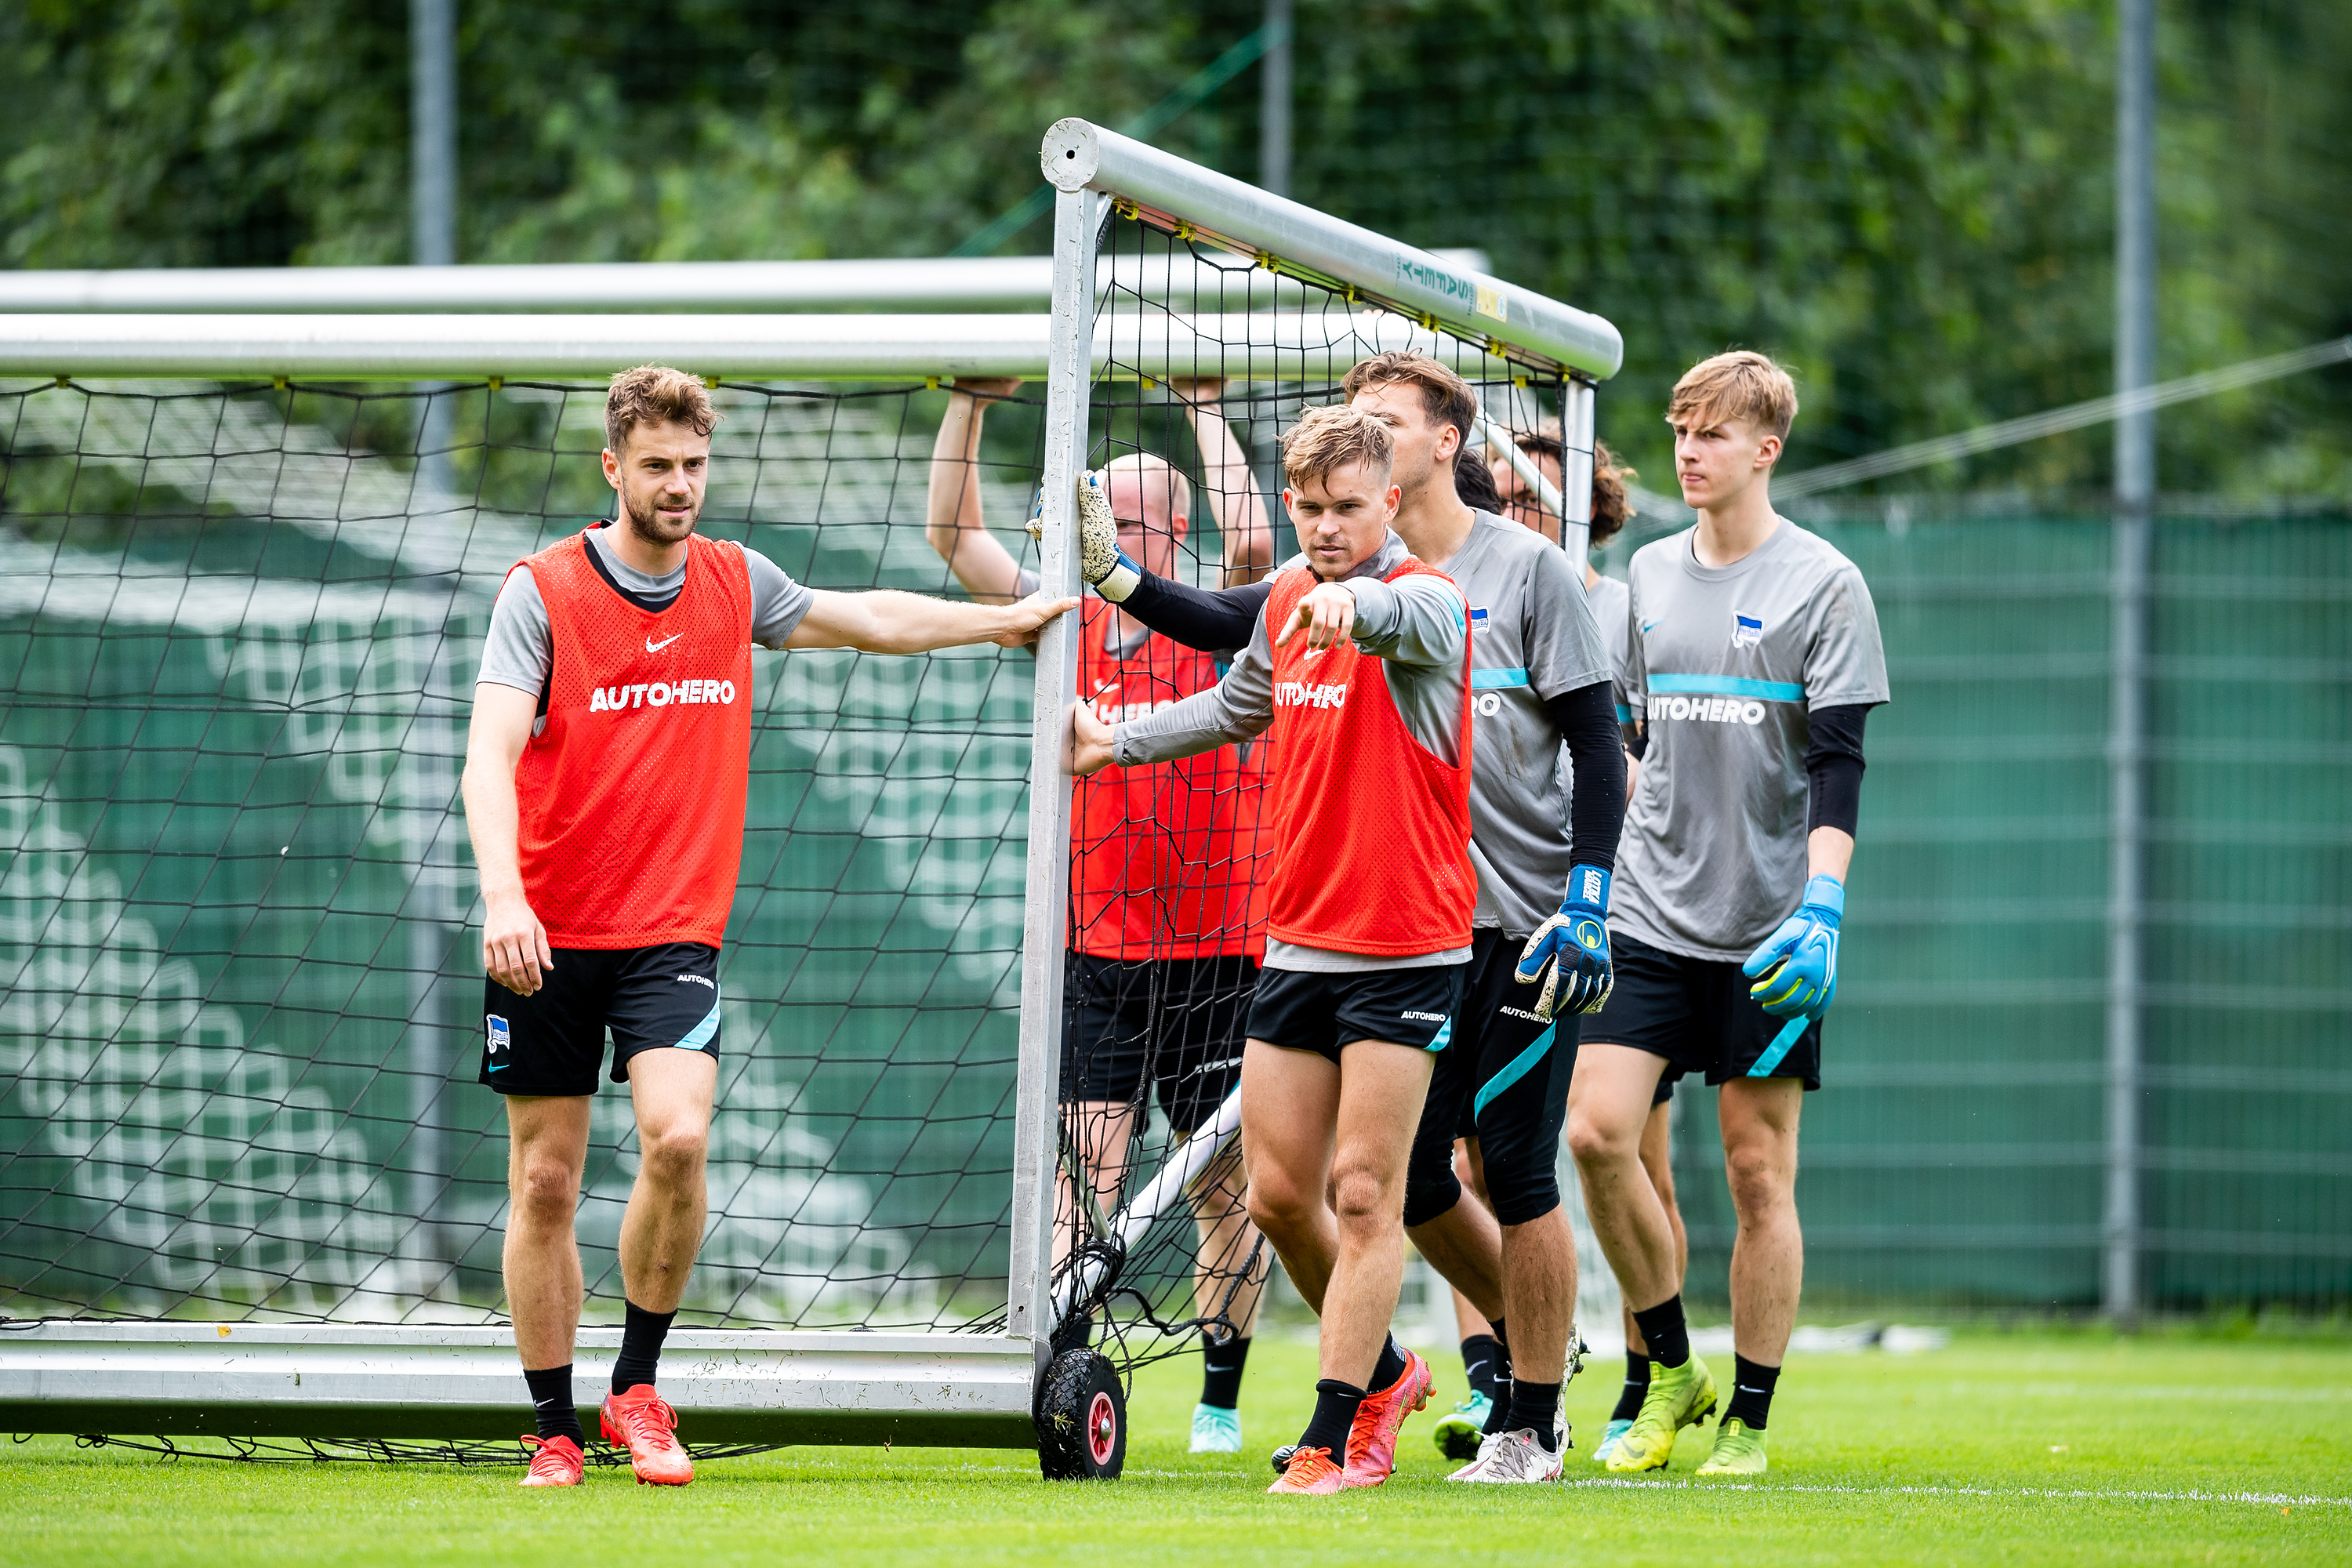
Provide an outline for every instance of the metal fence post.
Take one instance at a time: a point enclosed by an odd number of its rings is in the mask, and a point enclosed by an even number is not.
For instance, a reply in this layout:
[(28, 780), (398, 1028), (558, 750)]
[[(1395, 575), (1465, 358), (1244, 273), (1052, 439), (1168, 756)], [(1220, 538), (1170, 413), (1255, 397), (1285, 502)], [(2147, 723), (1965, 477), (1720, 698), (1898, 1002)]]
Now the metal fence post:
[[(2147, 619), (2155, 479), (2154, 413), (2126, 412), (2116, 424), (2112, 610), (2111, 723), (2108, 751), (2110, 829), (2105, 1060), (2106, 1178), (2102, 1234), (2102, 1304), (2105, 1314), (2126, 1325), (2137, 1319), (2141, 1302), (2140, 1129)], [(2155, 364), (2154, 0), (2120, 0), (2117, 91), (2116, 392), (2126, 395), (2153, 383)]]

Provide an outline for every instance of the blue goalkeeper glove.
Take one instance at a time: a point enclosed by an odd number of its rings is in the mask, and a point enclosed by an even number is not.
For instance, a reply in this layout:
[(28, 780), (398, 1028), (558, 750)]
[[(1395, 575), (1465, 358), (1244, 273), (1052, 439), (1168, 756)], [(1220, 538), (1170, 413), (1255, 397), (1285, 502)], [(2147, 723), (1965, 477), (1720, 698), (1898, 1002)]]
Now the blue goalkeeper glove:
[(1543, 987), (1531, 1010), (1547, 1021), (1561, 1009), (1572, 1014), (1599, 1012), (1613, 987), (1613, 973), (1605, 920), (1612, 878), (1610, 871), (1591, 865), (1571, 868), (1568, 896), (1559, 910), (1528, 940), (1514, 975), (1518, 984), (1532, 984), (1541, 980)]
[(1744, 962), (1743, 973), (1759, 978), (1749, 994), (1770, 1014), (1779, 1017), (1818, 1016), (1826, 1012), (1833, 1000), (1837, 983), (1836, 961), (1844, 895), (1842, 883), (1831, 877), (1817, 874), (1806, 883), (1803, 903)]

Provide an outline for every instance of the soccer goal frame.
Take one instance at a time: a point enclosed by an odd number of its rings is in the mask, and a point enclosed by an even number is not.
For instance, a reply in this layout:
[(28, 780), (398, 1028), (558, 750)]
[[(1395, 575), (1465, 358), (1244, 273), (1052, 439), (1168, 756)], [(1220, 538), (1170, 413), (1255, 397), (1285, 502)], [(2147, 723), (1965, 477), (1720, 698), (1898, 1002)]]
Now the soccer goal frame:
[[(276, 380), (588, 378), (654, 358), (685, 365), (713, 380), (940, 381), (957, 375), (1017, 376), (1046, 383), (1038, 573), (1048, 588), (1079, 593), (1073, 487), (1087, 464), (1089, 388), (1111, 353), (1100, 312), (1097, 237), (1112, 203), (1201, 238), (1233, 263), (1328, 289), (1368, 306), (1343, 338), (1305, 337), (1280, 313), (1168, 317), (1152, 343), (1118, 346), (1123, 374), (1182, 374), (1211, 344), (1228, 375), (1334, 384), (1356, 357), (1446, 340), (1469, 346), (1489, 382), (1532, 374), (1561, 385), (1564, 476), (1555, 487), (1496, 426), (1483, 432), (1564, 524), (1564, 545), (1580, 556), (1589, 513), (1594, 384), (1618, 370), (1622, 342), (1610, 322), (1435, 254), (1400, 243), (1076, 119), (1046, 132), (1040, 164), (1055, 191), (1050, 314), (398, 314), (192, 309), (145, 314), (0, 315), (0, 376)], [(1028, 788), (1008, 1283), (1003, 1323), (982, 1332), (678, 1328), (667, 1341), (662, 1384), (699, 1443), (930, 1445), (1042, 1448), (1051, 1475), (1105, 1472), (1055, 1466), (1039, 1419), (1057, 1327), (1099, 1281), (1103, 1254), (1082, 1254), (1057, 1281), (1053, 1263), (1072, 808), (1066, 752), (1077, 656), (1075, 616), (1052, 626), (1037, 643)], [(0, 1391), (16, 1431), (239, 1437), (467, 1439), (510, 1437), (523, 1405), (509, 1330), (476, 1326), (73, 1318), (0, 1324)], [(1106, 1224), (1113, 1235), (1139, 1239), (1162, 1214), (1181, 1213), (1186, 1187), (1239, 1129), (1231, 1101)], [(608, 1376), (620, 1331), (588, 1327), (578, 1334), (577, 1396), (593, 1408)], [(968, 303), (970, 282), (940, 283), (940, 303)], [(922, 285), (910, 281), (894, 303), (922, 303)], [(1191, 282), (1165, 298), (1214, 297)]]

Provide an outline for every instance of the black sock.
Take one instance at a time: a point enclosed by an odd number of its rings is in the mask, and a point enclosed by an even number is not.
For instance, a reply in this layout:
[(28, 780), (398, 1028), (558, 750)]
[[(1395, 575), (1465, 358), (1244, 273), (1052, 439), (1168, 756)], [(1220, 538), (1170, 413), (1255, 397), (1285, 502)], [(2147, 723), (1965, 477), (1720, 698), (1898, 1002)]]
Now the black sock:
[(1348, 1438), (1359, 1408), (1368, 1395), (1365, 1390), (1327, 1378), (1317, 1383), (1318, 1402), (1314, 1415), (1299, 1440), (1297, 1448), (1322, 1447), (1328, 1450), (1335, 1463), (1345, 1465)]
[(1507, 1419), (1509, 1408), (1509, 1392), (1512, 1377), (1511, 1360), (1504, 1321), (1497, 1320), (1491, 1322), (1497, 1352), (1494, 1373), (1495, 1383), (1490, 1392), (1491, 1404), (1487, 1418), (1482, 1428), (1482, 1435), (1490, 1435), (1509, 1429), (1504, 1424)]
[(1372, 1374), (1370, 1386), (1376, 1390), (1386, 1390), (1404, 1375), (1407, 1364), (1404, 1355), (1392, 1335), (1385, 1340)]
[(1648, 1347), (1651, 1360), (1658, 1366), (1676, 1368), (1687, 1363), (1690, 1356), (1688, 1331), (1679, 1292), (1649, 1309), (1635, 1310), (1633, 1315)]
[(1609, 1418), (1613, 1421), (1631, 1421), (1638, 1415), (1649, 1385), (1651, 1360), (1647, 1354), (1628, 1351), (1625, 1356), (1627, 1370), (1620, 1397)]
[(659, 1353), (676, 1312), (656, 1313), (626, 1302), (623, 1343), (613, 1369), (611, 1391), (617, 1395), (636, 1385), (652, 1385), (656, 1381)]
[(1201, 1404), (1228, 1410), (1237, 1408), (1239, 1389), (1252, 1342), (1248, 1336), (1236, 1336), (1222, 1342), (1205, 1341), (1203, 1348), (1203, 1380)]
[(1735, 1390), (1728, 1407), (1724, 1413), (1722, 1420), (1739, 1419), (1752, 1431), (1765, 1430), (1770, 1404), (1780, 1368), (1761, 1365), (1735, 1354)]
[(1546, 1452), (1557, 1452), (1555, 1426), (1562, 1386), (1561, 1383), (1534, 1384), (1513, 1378), (1510, 1393), (1510, 1413), (1504, 1430), (1533, 1429)]
[(1466, 1381), (1473, 1391), (1485, 1394), (1491, 1401), (1498, 1401), (1507, 1394), (1507, 1374), (1500, 1344), (1489, 1334), (1481, 1334), (1461, 1341), (1461, 1349)]
[(537, 1435), (544, 1440), (564, 1436), (584, 1451), (585, 1439), (572, 1390), (572, 1367), (569, 1364), (558, 1367), (523, 1372), (534, 1406)]

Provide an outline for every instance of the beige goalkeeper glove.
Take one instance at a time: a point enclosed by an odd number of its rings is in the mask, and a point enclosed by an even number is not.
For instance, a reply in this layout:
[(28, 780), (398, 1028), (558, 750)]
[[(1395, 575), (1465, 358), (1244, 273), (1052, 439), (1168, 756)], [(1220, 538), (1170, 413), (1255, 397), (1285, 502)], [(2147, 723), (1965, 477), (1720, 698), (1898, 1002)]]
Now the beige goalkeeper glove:
[[(1105, 475), (1098, 469), (1082, 475), (1075, 489), (1079, 528), (1081, 577), (1103, 598), (1115, 603), (1126, 600), (1141, 580), (1141, 569), (1119, 548), (1116, 522), (1108, 504)], [(1042, 491), (1037, 509), (1027, 529), (1033, 539), (1043, 539)]]

